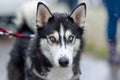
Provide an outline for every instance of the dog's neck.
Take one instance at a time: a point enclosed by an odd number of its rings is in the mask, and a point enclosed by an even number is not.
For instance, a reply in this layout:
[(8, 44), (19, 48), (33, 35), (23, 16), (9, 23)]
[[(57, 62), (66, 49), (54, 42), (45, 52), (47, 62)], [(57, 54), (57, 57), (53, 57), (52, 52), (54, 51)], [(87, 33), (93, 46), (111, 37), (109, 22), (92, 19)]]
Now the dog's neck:
[(52, 67), (50, 71), (49, 73), (48, 71), (47, 79), (50, 80), (70, 80), (74, 75), (72, 69), (72, 67), (63, 68), (59, 67)]
[[(35, 66), (36, 70), (38, 73), (39, 74), (42, 76), (44, 76), (44, 77), (48, 79), (46, 80), (60, 80), (58, 79), (63, 80), (70, 80), (75, 76), (79, 74), (80, 74), (79, 65), (79, 61), (76, 61), (76, 59), (74, 59), (73, 66), (67, 68), (63, 68), (57, 67), (52, 66), (52, 64), (50, 64), (49, 60), (47, 60), (45, 56), (42, 54), (38, 53), (37, 57), (38, 58), (34, 60), (36, 60), (35, 64), (37, 61), (38, 66)], [(77, 54), (75, 58), (79, 58), (80, 53), (79, 55), (78, 53), (78, 56)]]

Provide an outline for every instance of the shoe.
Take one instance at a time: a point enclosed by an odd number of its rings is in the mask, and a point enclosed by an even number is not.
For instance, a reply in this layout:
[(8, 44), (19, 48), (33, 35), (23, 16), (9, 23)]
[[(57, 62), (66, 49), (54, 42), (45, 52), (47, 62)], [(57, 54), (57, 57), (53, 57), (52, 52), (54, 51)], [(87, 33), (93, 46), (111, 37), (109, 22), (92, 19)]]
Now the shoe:
[(117, 53), (116, 46), (116, 42), (109, 42), (109, 58), (108, 59), (109, 63), (118, 64), (120, 64), (120, 57)]
[(117, 56), (113, 56), (112, 58), (109, 57), (108, 61), (110, 61), (108, 62), (112, 64), (116, 64), (120, 65), (120, 56), (116, 55)]

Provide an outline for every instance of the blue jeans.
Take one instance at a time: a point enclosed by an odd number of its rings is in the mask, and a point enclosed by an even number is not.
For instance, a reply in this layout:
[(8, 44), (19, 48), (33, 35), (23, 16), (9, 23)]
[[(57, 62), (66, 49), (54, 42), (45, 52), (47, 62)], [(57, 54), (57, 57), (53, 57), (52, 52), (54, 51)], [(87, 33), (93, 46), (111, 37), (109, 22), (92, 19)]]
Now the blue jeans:
[(116, 42), (116, 38), (117, 28), (117, 24), (118, 20), (120, 17), (120, 0), (104, 0), (104, 3), (106, 7), (108, 14), (108, 18), (107, 31), (107, 35), (108, 41), (112, 42)]
[(108, 10), (108, 20), (107, 33), (108, 41), (114, 42), (115, 40), (116, 42), (116, 38), (117, 28), (117, 23), (120, 16), (120, 14), (113, 12), (109, 12)]

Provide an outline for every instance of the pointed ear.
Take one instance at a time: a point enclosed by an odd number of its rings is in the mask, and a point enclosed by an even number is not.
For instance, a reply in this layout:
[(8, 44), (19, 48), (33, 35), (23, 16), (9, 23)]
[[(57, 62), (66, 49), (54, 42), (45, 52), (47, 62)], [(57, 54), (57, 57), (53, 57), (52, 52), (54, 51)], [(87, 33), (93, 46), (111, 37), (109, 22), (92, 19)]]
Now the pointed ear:
[(46, 5), (40, 2), (39, 2), (37, 6), (37, 11), (36, 20), (37, 18), (36, 23), (37, 27), (42, 27), (48, 23), (48, 21), (52, 16), (51, 12), (50, 11)]
[(86, 12), (86, 4), (85, 3), (81, 3), (77, 8), (75, 8), (70, 16), (76, 24), (80, 27), (81, 27), (85, 26)]

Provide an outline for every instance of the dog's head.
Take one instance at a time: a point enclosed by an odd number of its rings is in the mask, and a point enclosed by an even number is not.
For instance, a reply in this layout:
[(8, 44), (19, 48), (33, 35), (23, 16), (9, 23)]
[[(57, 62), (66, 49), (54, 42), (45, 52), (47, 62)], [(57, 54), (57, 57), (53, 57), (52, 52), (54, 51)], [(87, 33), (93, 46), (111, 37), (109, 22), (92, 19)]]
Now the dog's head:
[(86, 5), (83, 3), (78, 6), (69, 16), (68, 14), (56, 13), (52, 14), (48, 8), (47, 6), (42, 3), (38, 3), (37, 10), (37, 18), (36, 22), (38, 31), (39, 41), (39, 47), (42, 52), (49, 61), (55, 66), (63, 67), (67, 67), (72, 66), (73, 62), (73, 60), (78, 53), (78, 52), (80, 49), (82, 36), (83, 30), (84, 25), (82, 24), (85, 24), (86, 10)]

